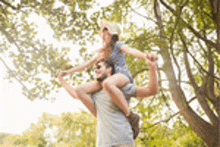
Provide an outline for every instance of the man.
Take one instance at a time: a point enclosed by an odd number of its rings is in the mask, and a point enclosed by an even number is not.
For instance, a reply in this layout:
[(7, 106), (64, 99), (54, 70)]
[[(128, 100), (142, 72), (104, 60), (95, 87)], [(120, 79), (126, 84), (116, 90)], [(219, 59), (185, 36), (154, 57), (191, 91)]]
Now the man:
[[(97, 147), (134, 147), (134, 141), (132, 128), (128, 120), (122, 111), (112, 102), (107, 93), (103, 89), (97, 92), (92, 94), (90, 98), (89, 94), (91, 93), (87, 93), (80, 88), (72, 88), (63, 78), (62, 70), (59, 73), (59, 79), (61, 83), (67, 91), (71, 96), (77, 98), (83, 102), (83, 103), (96, 118), (97, 116)], [(151, 54), (147, 54), (146, 59), (149, 66), (150, 76), (149, 87), (146, 88), (142, 87), (138, 87), (132, 84), (128, 84), (121, 89), (128, 101), (130, 100), (130, 97), (148, 97), (157, 94), (158, 90), (157, 68), (157, 64), (158, 58), (157, 56)], [(102, 84), (104, 80), (114, 74), (114, 65), (111, 61), (107, 60), (102, 60), (96, 64), (95, 71), (97, 80)]]

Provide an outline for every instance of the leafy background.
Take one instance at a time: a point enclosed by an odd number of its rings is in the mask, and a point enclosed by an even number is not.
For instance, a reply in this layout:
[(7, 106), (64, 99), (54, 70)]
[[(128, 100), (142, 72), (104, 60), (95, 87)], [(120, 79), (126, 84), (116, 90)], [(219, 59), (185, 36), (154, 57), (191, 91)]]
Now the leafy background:
[[(152, 52), (160, 56), (159, 73), (160, 92), (157, 96), (140, 101), (133, 99), (130, 107), (141, 115), (141, 133), (136, 142), (137, 146), (157, 146), (161, 145), (168, 146), (191, 146), (196, 147), (203, 146), (218, 147), (220, 143), (220, 75), (220, 5), (218, 0), (186, 0), (182, 1), (172, 0), (114, 0), (110, 4), (100, 8), (99, 1), (93, 0), (11, 0), (0, 0), (0, 60), (8, 70), (7, 79), (21, 84), (23, 93), (29, 100), (56, 100), (56, 97), (51, 97), (50, 93), (61, 88), (56, 75), (59, 69), (67, 70), (87, 61), (91, 58), (88, 54), (92, 45), (101, 43), (98, 36), (99, 30), (99, 20), (103, 19), (120, 23), (124, 32), (121, 38), (128, 45), (145, 53)], [(67, 113), (57, 116), (45, 113), (37, 124), (32, 124), (30, 128), (21, 135), (1, 134), (1, 146), (95, 146), (96, 131), (96, 119), (85, 111), (77, 113)], [(148, 86), (148, 68), (143, 60), (139, 60), (127, 55), (127, 63), (138, 86)], [(38, 31), (36, 24), (30, 21), (34, 14), (46, 20), (52, 30), (54, 43), (37, 37)], [(69, 80), (73, 87), (95, 79), (90, 67), (86, 73), (78, 73)], [(78, 59), (68, 57), (70, 51), (77, 48), (57, 46), (56, 42), (70, 42), (76, 46), (80, 46)]]

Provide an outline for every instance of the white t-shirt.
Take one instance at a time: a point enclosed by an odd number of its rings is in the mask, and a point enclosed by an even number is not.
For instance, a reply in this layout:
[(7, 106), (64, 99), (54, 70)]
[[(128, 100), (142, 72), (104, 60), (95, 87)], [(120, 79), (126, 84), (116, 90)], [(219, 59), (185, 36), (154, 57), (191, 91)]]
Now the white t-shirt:
[[(131, 126), (127, 119), (125, 115), (111, 100), (106, 91), (102, 90), (93, 94), (92, 93), (92, 98), (94, 101), (97, 112), (97, 147), (111, 147), (116, 145), (127, 144), (134, 144), (133, 133)], [(126, 86), (121, 89), (129, 103), (130, 97), (134, 97), (136, 96), (137, 86), (133, 84), (127, 84)]]

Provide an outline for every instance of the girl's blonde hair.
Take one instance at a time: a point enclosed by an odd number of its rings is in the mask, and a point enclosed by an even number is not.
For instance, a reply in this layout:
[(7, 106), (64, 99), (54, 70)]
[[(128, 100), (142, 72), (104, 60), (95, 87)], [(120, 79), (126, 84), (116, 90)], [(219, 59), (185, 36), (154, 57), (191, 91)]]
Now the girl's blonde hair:
[(111, 23), (104, 20), (100, 21), (101, 28), (100, 31), (100, 35), (105, 27), (106, 28), (107, 28), (110, 34), (115, 35), (116, 35), (120, 36), (121, 34), (121, 29), (119, 25), (115, 23)]

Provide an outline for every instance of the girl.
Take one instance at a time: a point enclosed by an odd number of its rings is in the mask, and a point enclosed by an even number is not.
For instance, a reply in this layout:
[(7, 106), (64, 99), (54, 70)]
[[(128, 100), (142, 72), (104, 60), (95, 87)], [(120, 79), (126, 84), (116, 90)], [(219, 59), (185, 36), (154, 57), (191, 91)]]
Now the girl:
[[(98, 55), (97, 57), (90, 61), (84, 64), (77, 67), (70, 71), (65, 71), (61, 74), (66, 75), (71, 75), (75, 72), (83, 70), (89, 66), (93, 65), (94, 64), (98, 61), (104, 59), (109, 59), (109, 58), (114, 62), (116, 74), (106, 79), (103, 83), (103, 87), (98, 83), (100, 82), (91, 82), (86, 84), (79, 87), (78, 90), (81, 90), (86, 93), (89, 94), (93, 93), (103, 88), (106, 90), (112, 100), (125, 114), (127, 116), (135, 115), (134, 113), (130, 112), (127, 100), (119, 88), (121, 88), (128, 83), (132, 83), (134, 82), (131, 74), (128, 69), (126, 65), (126, 58), (125, 54), (128, 54), (136, 57), (140, 59), (146, 59), (146, 55), (138, 50), (132, 49), (124, 44), (123, 42), (119, 41), (119, 37), (121, 33), (120, 29), (118, 25), (109, 23), (105, 21), (102, 21), (101, 24), (102, 26), (100, 31), (100, 35), (103, 41), (103, 48), (97, 51)], [(139, 120), (139, 116), (135, 116), (138, 117), (138, 122)]]

